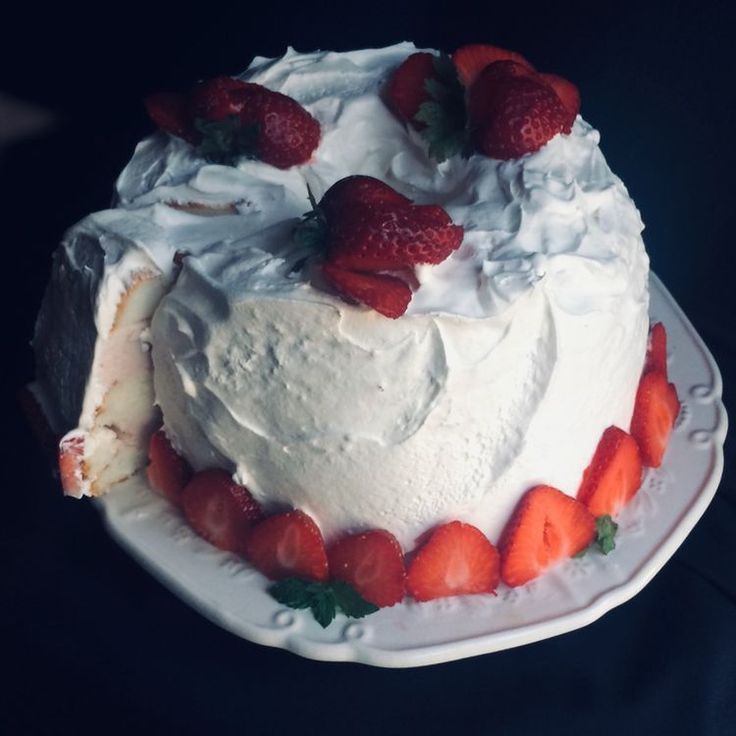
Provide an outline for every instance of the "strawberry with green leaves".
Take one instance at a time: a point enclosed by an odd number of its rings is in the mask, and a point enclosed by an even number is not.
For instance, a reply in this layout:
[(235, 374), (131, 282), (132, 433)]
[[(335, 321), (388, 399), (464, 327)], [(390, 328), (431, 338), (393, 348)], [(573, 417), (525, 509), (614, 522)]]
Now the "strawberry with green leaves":
[(160, 93), (149, 96), (145, 101), (148, 114), (160, 128), (173, 135), (183, 138), (197, 147), (198, 154), (216, 163), (234, 164), (240, 157), (255, 158), (282, 169), (303, 164), (309, 161), (320, 140), (321, 132), (319, 123), (294, 99), (259, 85), (227, 77), (219, 77), (197, 83), (188, 93)]
[(325, 258), (322, 273), (329, 284), (345, 299), (366, 305), (389, 318), (397, 318), (405, 313), (412, 296), (412, 286), (416, 286), (414, 267), (421, 264), (438, 264), (450, 256), (462, 243), (464, 232), (462, 227), (454, 224), (445, 210), (436, 205), (417, 205), (382, 181), (369, 176), (355, 175), (339, 180), (327, 191), (319, 204), (313, 201), (313, 211), (307, 214), (295, 233), (304, 244), (325, 249)]
[(428, 144), (430, 156), (439, 162), (459, 153), (467, 153), (466, 118), (464, 91), (458, 80), (456, 69), (447, 55), (436, 55), (425, 52), (419, 52), (409, 56), (393, 73), (388, 83), (386, 97), (388, 106), (397, 116), (419, 132)]

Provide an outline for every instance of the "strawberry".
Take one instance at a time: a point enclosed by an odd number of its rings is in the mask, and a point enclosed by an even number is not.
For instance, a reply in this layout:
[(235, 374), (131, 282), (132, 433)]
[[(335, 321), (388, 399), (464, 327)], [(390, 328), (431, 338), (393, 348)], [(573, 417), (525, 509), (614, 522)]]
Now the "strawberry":
[(258, 570), (271, 579), (279, 579), (293, 576), (323, 581), (328, 579), (328, 562), (324, 543), (320, 530), (312, 519), (306, 513), (296, 510), (268, 517), (253, 528), (247, 538), (245, 548), (245, 556)]
[(179, 93), (156, 93), (148, 96), (143, 100), (150, 119), (160, 128), (170, 134), (184, 139), (191, 143), (196, 143), (201, 136), (196, 129), (190, 116), (188, 100), (187, 95)]
[(636, 396), (630, 432), (639, 446), (643, 465), (649, 467), (658, 467), (661, 463), (680, 408), (680, 405), (675, 386), (669, 383), (665, 374), (656, 370), (643, 373)]
[(419, 602), (448, 596), (494, 592), (499, 580), (499, 558), (497, 550), (476, 527), (454, 520), (435, 529), (424, 544), (419, 548), (408, 567), (406, 584), (408, 593)]
[(265, 88), (230, 77), (222, 76), (199, 82), (191, 89), (188, 100), (189, 114), (193, 120), (218, 121), (230, 115), (238, 115), (251, 98)]
[(388, 607), (400, 602), (404, 596), (405, 570), (402, 550), (396, 538), (387, 531), (379, 530), (373, 530), (343, 537), (339, 539), (328, 548), (327, 553), (331, 578), (348, 583), (367, 601), (379, 607)]
[(324, 275), (328, 281), (343, 296), (370, 307), (384, 316), (395, 319), (404, 314), (412, 297), (411, 288), (400, 278), (393, 276), (382, 274), (355, 272), (343, 269), (330, 263), (325, 263), (322, 269)]
[(373, 177), (362, 175), (352, 175), (339, 180), (329, 188), (319, 203), (319, 208), (328, 221), (332, 221), (343, 212), (360, 205), (376, 205), (385, 204), (406, 205), (411, 204), (411, 200), (402, 195), (387, 184)]
[(152, 434), (150, 441), (148, 454), (149, 462), (146, 471), (147, 478), (150, 486), (174, 503), (179, 504), (182, 491), (192, 477), (193, 472), (187, 461), (177, 453), (171, 444), (162, 428)]
[(322, 271), (328, 282), (344, 296), (369, 306), (387, 317), (397, 318), (405, 312), (413, 294), (409, 283), (418, 286), (413, 269), (416, 264), (436, 264), (442, 262), (461, 244), (464, 232), (462, 227), (454, 225), (444, 209), (435, 205), (417, 205), (376, 178), (355, 175), (339, 180), (325, 194), (313, 212), (306, 215), (298, 234), (307, 241), (324, 242), (328, 254)]
[(305, 163), (310, 159), (319, 142), (321, 134), (319, 123), (294, 99), (259, 85), (227, 77), (219, 77), (198, 83), (188, 94), (163, 93), (149, 96), (144, 102), (152, 120), (164, 130), (197, 145), (199, 154), (218, 163), (231, 163), (241, 156), (254, 157), (279, 168), (287, 168)]
[(480, 73), (469, 92), (469, 107), (471, 139), (478, 150), (489, 157), (505, 160), (536, 151), (558, 133), (564, 132), (569, 122), (569, 114), (552, 88), (534, 76), (507, 76), (500, 80), (492, 65)]
[(241, 126), (255, 126), (257, 130), (255, 146), (256, 154), (259, 159), (276, 167), (283, 169), (306, 163), (310, 159), (320, 140), (321, 132), (319, 123), (295, 100), (285, 95), (261, 87), (258, 93), (251, 92), (248, 100), (239, 114)]
[(472, 44), (461, 47), (452, 55), (452, 59), (457, 69), (459, 77), (464, 86), (469, 88), (478, 76), (488, 65), (499, 61), (510, 60), (534, 72), (534, 67), (520, 54), (496, 46), (481, 44)]
[(453, 224), (446, 211), (437, 205), (391, 204), (370, 204), (346, 208), (328, 221), (328, 261), (342, 268), (363, 271), (381, 271), (398, 269), (419, 264), (439, 264), (461, 245), (463, 237), (463, 228)]
[(553, 487), (541, 485), (531, 489), (523, 496), (503, 531), (499, 545), (501, 560), (501, 578), (507, 585), (514, 587), (522, 585), (537, 577), (556, 562), (576, 554), (586, 548), (594, 538), (596, 531), (595, 519), (583, 504)]
[(576, 86), (571, 82), (557, 75), (548, 73), (542, 73), (537, 76), (554, 90), (567, 112), (567, 117), (565, 127), (563, 132), (569, 133), (580, 109), (580, 95)]
[(614, 515), (635, 495), (641, 484), (642, 467), (638, 445), (632, 436), (614, 425), (605, 430), (590, 464), (584, 471), (582, 481), (577, 493), (577, 500), (586, 506), (595, 517), (606, 515)]
[(208, 469), (195, 474), (181, 492), (180, 496), (182, 509), (189, 523), (198, 534), (215, 546), (221, 549), (239, 553), (243, 552), (248, 530), (261, 516), (261, 509), (246, 487), (239, 485), (233, 481), (229, 473), (221, 469)]
[(394, 113), (401, 119), (410, 123), (417, 129), (422, 129), (424, 124), (414, 120), (421, 105), (431, 99), (430, 95), (425, 86), (426, 80), (436, 78), (434, 59), (434, 55), (426, 52), (419, 52), (411, 55), (395, 70), (390, 79), (386, 91), (387, 103)]
[(667, 378), (667, 338), (666, 331), (662, 323), (657, 323), (652, 326), (650, 330), (646, 357), (643, 372), (660, 372)]
[(75, 496), (79, 495), (83, 492), (85, 467), (84, 458), (84, 437), (78, 434), (71, 433), (64, 436), (60, 441), (58, 447), (58, 464), (61, 483), (65, 494)]

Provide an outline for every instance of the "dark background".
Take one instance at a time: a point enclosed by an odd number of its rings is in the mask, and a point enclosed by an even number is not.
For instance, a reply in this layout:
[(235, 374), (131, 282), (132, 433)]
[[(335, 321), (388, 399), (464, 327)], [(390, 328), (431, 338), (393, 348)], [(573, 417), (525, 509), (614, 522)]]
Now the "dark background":
[(151, 130), (139, 101), (149, 91), (187, 86), (193, 79), (242, 71), (253, 55), (280, 56), (288, 42), (299, 50), (368, 48), (406, 39), (451, 51), (467, 42), (490, 42), (518, 50), (540, 68), (570, 77), (581, 88), (583, 116), (602, 131), (602, 147), (613, 170), (624, 179), (646, 222), (645, 238), (654, 268), (709, 345), (724, 374), (726, 404), (731, 406), (736, 369), (734, 277), (734, 13), (726, 3), (613, 4), (375, 3), (357, 5), (271, 3), (233, 6), (105, 6), (104, 10), (15, 8), (5, 25), (0, 52), (0, 92), (53, 112), (52, 126), (0, 153), (0, 174), (4, 253), (5, 366), (6, 479), (0, 537), (2, 664), (6, 682), (0, 689), (0, 733), (413, 733), (584, 734), (736, 734), (736, 499), (733, 443), (728, 441), (724, 479), (711, 507), (675, 556), (639, 595), (584, 629), (522, 648), (428, 668), (393, 671), (348, 664), (323, 664), (245, 642), (203, 619), (145, 573), (108, 538), (92, 505), (62, 497), (17, 410), (14, 392), (33, 376), (28, 342), (50, 265), (50, 255), (64, 229), (85, 214), (108, 205), (114, 180), (138, 140)]

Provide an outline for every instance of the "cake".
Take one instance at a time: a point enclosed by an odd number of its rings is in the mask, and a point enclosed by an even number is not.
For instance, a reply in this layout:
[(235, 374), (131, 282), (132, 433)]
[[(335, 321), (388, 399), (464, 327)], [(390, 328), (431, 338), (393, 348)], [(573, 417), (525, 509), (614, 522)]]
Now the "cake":
[[(117, 181), (112, 208), (92, 214), (70, 229), (57, 252), (33, 341), (37, 360), (36, 396), (60, 439), (60, 469), (66, 494), (97, 497), (148, 466), (148, 478), (174, 500), (192, 484), (209, 487), (182, 507), (194, 525), (213, 487), (228, 488), (246, 515), (239, 551), (273, 579), (289, 572), (264, 562), (263, 550), (294, 521), (328, 550), (308, 578), (345, 580), (362, 538), (394, 560), (412, 552), (415, 581), (460, 549), (480, 549), (487, 581), (477, 591), (457, 586), (457, 593), (488, 592), (499, 582), (497, 543), (506, 584), (523, 584), (511, 571), (515, 539), (528, 524), (553, 536), (568, 523), (581, 530), (572, 546), (560, 543), (549, 561), (581, 551), (595, 537), (594, 518), (610, 515), (638, 488), (642, 464), (658, 464), (677, 411), (676, 393), (667, 380), (663, 329), (649, 336), (647, 259), (638, 210), (600, 152), (598, 132), (579, 115), (575, 86), (557, 76), (537, 72), (522, 56), (490, 46), (466, 46), (449, 58), (405, 44), (343, 53), (287, 51), (281, 59), (256, 58), (241, 77), (212, 80), (184, 93), (149, 97), (148, 112), (161, 129), (140, 143)], [(381, 257), (352, 242), (358, 229), (375, 227), (374, 209), (394, 222), (396, 233), (421, 221), (403, 246), (409, 254), (421, 232), (423, 255)], [(282, 138), (308, 151), (304, 160), (252, 138), (293, 103), (298, 125)], [(596, 489), (616, 472), (621, 499), (607, 504)], [(333, 238), (325, 249), (313, 243), (317, 223)], [(370, 191), (377, 203), (352, 205), (351, 197)], [(264, 105), (258, 128), (244, 111)], [(432, 596), (415, 583), (407, 588), (418, 600)]]

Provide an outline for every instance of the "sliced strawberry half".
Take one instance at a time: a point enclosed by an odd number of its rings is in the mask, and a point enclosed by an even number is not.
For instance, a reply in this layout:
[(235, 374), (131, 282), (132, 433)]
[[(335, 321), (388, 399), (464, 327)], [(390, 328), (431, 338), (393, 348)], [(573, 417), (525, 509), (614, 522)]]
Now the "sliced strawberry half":
[(631, 426), (631, 433), (639, 447), (643, 465), (650, 467), (660, 466), (680, 408), (680, 404), (675, 386), (667, 381), (667, 376), (659, 371), (649, 371), (642, 376), (637, 392)]
[(401, 119), (411, 124), (419, 130), (425, 126), (413, 119), (422, 104), (431, 98), (425, 86), (427, 80), (436, 77), (433, 54), (425, 52), (420, 52), (411, 55), (395, 70), (390, 79), (386, 91), (386, 99), (391, 110)]
[(592, 542), (596, 532), (594, 517), (583, 504), (551, 486), (540, 485), (531, 489), (523, 496), (503, 532), (499, 546), (501, 561), (501, 578), (507, 585), (514, 587), (522, 585), (537, 577), (555, 563), (578, 553)]
[(296, 510), (271, 516), (262, 521), (251, 530), (245, 545), (245, 556), (256, 568), (269, 578), (275, 580), (291, 576), (323, 581), (328, 579), (328, 561), (322, 534), (314, 521), (302, 511)]
[(537, 76), (548, 84), (555, 92), (559, 98), (568, 114), (566, 125), (564, 132), (569, 133), (576, 118), (580, 110), (581, 99), (578, 88), (570, 81), (558, 75), (549, 73), (542, 73)]
[(372, 308), (381, 314), (392, 319), (396, 319), (404, 314), (412, 297), (412, 292), (409, 286), (402, 279), (384, 274), (362, 273), (346, 270), (329, 263), (325, 263), (322, 270), (325, 276), (341, 295)]
[(577, 494), (577, 500), (586, 506), (593, 516), (614, 515), (635, 495), (641, 484), (642, 467), (638, 445), (632, 436), (619, 428), (612, 426), (605, 430), (590, 464), (584, 471), (582, 481)]
[(183, 512), (192, 528), (201, 536), (216, 547), (225, 550), (240, 553), (244, 551), (247, 534), (251, 526), (262, 517), (260, 508), (246, 487), (235, 483), (229, 473), (221, 469), (207, 469), (196, 474), (181, 492), (181, 503)]
[(406, 584), (408, 593), (418, 601), (423, 601), (450, 596), (472, 594), (493, 593), (499, 581), (499, 555), (493, 544), (474, 526), (458, 521), (453, 521), (437, 528), (433, 531), (424, 545), (419, 548), (409, 565)]
[(464, 86), (470, 87), (483, 69), (495, 62), (508, 60), (513, 61), (534, 72), (534, 67), (520, 54), (497, 46), (482, 44), (470, 44), (460, 48), (452, 55), (452, 59), (458, 72), (459, 77)]
[(147, 478), (151, 487), (177, 505), (180, 503), (181, 492), (191, 479), (193, 472), (187, 461), (174, 449), (165, 433), (162, 427), (151, 436), (148, 455), (149, 463), (146, 469)]
[(331, 578), (349, 583), (364, 599), (379, 607), (388, 607), (400, 602), (404, 596), (406, 574), (402, 550), (396, 538), (385, 530), (372, 530), (343, 537), (339, 539), (328, 548), (327, 553)]
[(85, 490), (84, 475), (84, 438), (81, 434), (69, 433), (60, 440), (58, 448), (58, 461), (60, 477), (63, 490), (65, 494), (75, 496), (81, 495)]
[(646, 357), (643, 373), (660, 372), (667, 378), (667, 338), (665, 326), (660, 322), (654, 324), (650, 330)]

